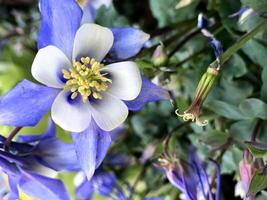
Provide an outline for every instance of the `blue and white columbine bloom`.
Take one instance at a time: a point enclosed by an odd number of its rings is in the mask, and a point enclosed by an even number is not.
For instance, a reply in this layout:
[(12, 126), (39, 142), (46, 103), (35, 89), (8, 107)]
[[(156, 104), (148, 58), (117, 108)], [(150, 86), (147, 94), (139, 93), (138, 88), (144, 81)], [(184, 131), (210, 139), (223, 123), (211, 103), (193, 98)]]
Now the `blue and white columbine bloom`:
[[(78, 3), (74, 0), (40, 0), (41, 24), (38, 39), (38, 52), (32, 66), (32, 73), (35, 79), (45, 85), (36, 84), (27, 80), (22, 81), (0, 99), (0, 124), (4, 125), (21, 127), (28, 126), (35, 126), (51, 108), (52, 119), (64, 129), (73, 132), (72, 136), (77, 157), (81, 167), (89, 178), (93, 175), (94, 171), (101, 163), (111, 143), (109, 131), (119, 126), (126, 118), (129, 110), (141, 110), (146, 103), (169, 98), (168, 92), (155, 85), (148, 79), (141, 75), (135, 62), (123, 61), (136, 55), (144, 45), (149, 38), (149, 35), (136, 28), (107, 28), (91, 23), (84, 23), (85, 14)], [(105, 66), (103, 61), (108, 61), (113, 63)]]
[(113, 44), (114, 38), (112, 31), (108, 29), (95, 24), (84, 24), (76, 31), (71, 58), (55, 46), (51, 45), (44, 48), (40, 49), (35, 58), (32, 67), (32, 73), (35, 79), (49, 87), (58, 89), (58, 94), (52, 105), (51, 111), (52, 119), (60, 126), (66, 130), (74, 132), (82, 132), (87, 128), (93, 119), (99, 127), (105, 131), (109, 131), (117, 127), (124, 122), (128, 114), (128, 109), (126, 105), (123, 101), (127, 101), (134, 100), (139, 94), (141, 90), (142, 81), (140, 72), (137, 65), (133, 62), (123, 62), (115, 63), (104, 66), (101, 62), (110, 50)]

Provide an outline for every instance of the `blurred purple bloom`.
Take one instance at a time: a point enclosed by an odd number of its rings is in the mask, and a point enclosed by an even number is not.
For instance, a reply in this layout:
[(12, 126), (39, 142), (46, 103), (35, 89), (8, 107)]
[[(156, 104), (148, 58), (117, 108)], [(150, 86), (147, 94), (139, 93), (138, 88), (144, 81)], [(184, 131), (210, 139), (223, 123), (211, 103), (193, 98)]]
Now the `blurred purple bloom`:
[[(80, 200), (89, 200), (93, 199), (93, 195), (96, 194), (100, 195), (104, 197), (109, 197), (110, 199), (123, 200), (129, 200), (133, 198), (129, 198), (118, 184), (116, 176), (111, 172), (104, 171), (103, 169), (97, 169), (95, 173), (91, 180), (89, 182), (85, 177), (81, 177), (80, 183), (78, 185), (76, 189), (75, 195), (75, 199)], [(144, 198), (143, 200), (161, 200), (161, 198), (157, 197), (152, 197), (148, 198)], [(133, 192), (131, 187), (127, 186), (128, 190), (130, 194)]]
[[(183, 160), (175, 158), (168, 158), (164, 157), (159, 160), (159, 166), (164, 170), (167, 177), (171, 184), (177, 188), (185, 195), (187, 200), (191, 200), (206, 199), (214, 200), (209, 181), (209, 178), (205, 169), (203, 165), (195, 154), (195, 150), (191, 149), (188, 161)], [(216, 163), (217, 179), (217, 187), (216, 200), (220, 200), (220, 168)], [(214, 163), (214, 161), (211, 162)]]
[(133, 160), (128, 156), (124, 154), (108, 154), (105, 159), (104, 163), (109, 166), (111, 166), (115, 168), (125, 168), (132, 164), (133, 162)]
[(143, 153), (139, 160), (141, 164), (143, 164), (147, 163), (147, 162), (154, 154), (156, 150), (157, 146), (157, 144), (149, 144), (143, 152)]
[[(56, 138), (55, 133), (54, 124), (51, 122), (47, 132), (39, 136), (25, 136), (21, 137), (21, 141), (27, 141), (31, 143), (17, 142), (12, 142), (10, 146), (10, 151), (6, 152), (3, 150), (5, 139), (2, 135), (0, 141), (0, 171), (7, 175), (9, 184), (10, 192), (6, 194), (7, 199), (19, 199), (21, 194), (28, 196), (31, 198), (36, 198), (42, 200), (52, 199), (55, 200), (68, 200), (69, 198), (68, 194), (62, 182), (58, 180), (42, 175), (41, 170), (49, 171), (49, 169), (60, 170), (78, 170), (80, 166), (77, 166), (77, 159), (71, 144), (67, 144), (60, 141)], [(69, 157), (65, 157), (67, 153)]]
[(78, 186), (76, 190), (76, 196), (75, 194), (77, 200), (88, 200), (92, 199), (94, 193), (96, 193), (102, 196), (108, 197), (112, 195), (113, 190), (116, 190), (116, 178), (114, 174), (110, 172), (106, 172), (101, 169), (98, 169), (93, 176), (89, 182), (86, 177), (82, 177), (82, 181), (81, 182)]

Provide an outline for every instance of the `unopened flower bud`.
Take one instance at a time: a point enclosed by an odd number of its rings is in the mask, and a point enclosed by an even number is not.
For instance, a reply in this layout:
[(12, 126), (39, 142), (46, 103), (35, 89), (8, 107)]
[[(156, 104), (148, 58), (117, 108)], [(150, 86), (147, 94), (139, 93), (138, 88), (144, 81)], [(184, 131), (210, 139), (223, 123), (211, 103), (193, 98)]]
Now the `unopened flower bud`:
[(167, 56), (164, 50), (164, 45), (161, 43), (162, 44), (158, 45), (154, 52), (152, 57), (152, 61), (155, 66), (162, 66), (166, 64), (167, 60)]

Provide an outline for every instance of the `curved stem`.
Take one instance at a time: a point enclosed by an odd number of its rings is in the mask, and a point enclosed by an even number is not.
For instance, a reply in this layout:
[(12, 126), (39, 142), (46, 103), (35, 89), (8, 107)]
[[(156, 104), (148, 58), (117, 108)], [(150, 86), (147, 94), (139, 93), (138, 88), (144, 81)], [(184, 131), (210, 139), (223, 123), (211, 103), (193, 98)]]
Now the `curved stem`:
[(5, 151), (9, 151), (10, 143), (11, 145), (12, 140), (23, 127), (16, 127), (9, 135), (4, 143), (4, 149)]
[[(234, 54), (241, 48), (251, 39), (258, 33), (266, 29), (267, 29), (267, 20), (265, 20), (259, 24), (252, 30), (241, 37), (237, 42), (224, 52), (220, 58), (220, 63), (222, 64), (229, 60), (233, 54)], [(218, 65), (218, 62), (215, 60), (214, 62), (210, 64), (210, 67), (216, 68), (220, 67)]]

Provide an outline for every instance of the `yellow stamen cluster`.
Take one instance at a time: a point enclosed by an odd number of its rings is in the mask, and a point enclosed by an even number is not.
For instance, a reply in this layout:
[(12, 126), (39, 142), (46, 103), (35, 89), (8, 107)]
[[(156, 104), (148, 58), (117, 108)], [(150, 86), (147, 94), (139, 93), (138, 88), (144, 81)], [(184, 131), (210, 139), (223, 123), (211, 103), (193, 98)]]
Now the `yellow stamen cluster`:
[(78, 95), (79, 94), (81, 95), (84, 102), (86, 102), (87, 101), (89, 96), (91, 95), (96, 99), (102, 99), (102, 96), (100, 92), (105, 91), (109, 88), (107, 83), (112, 81), (108, 78), (104, 76), (108, 74), (101, 74), (100, 70), (104, 65), (98, 62), (93, 58), (92, 59), (88, 57), (82, 57), (79, 62), (77, 61), (73, 63), (73, 67), (67, 70), (65, 69), (62, 70), (63, 76), (67, 80), (66, 84), (64, 88), (65, 90), (69, 90), (72, 92), (71, 97), (71, 99), (75, 99)]

